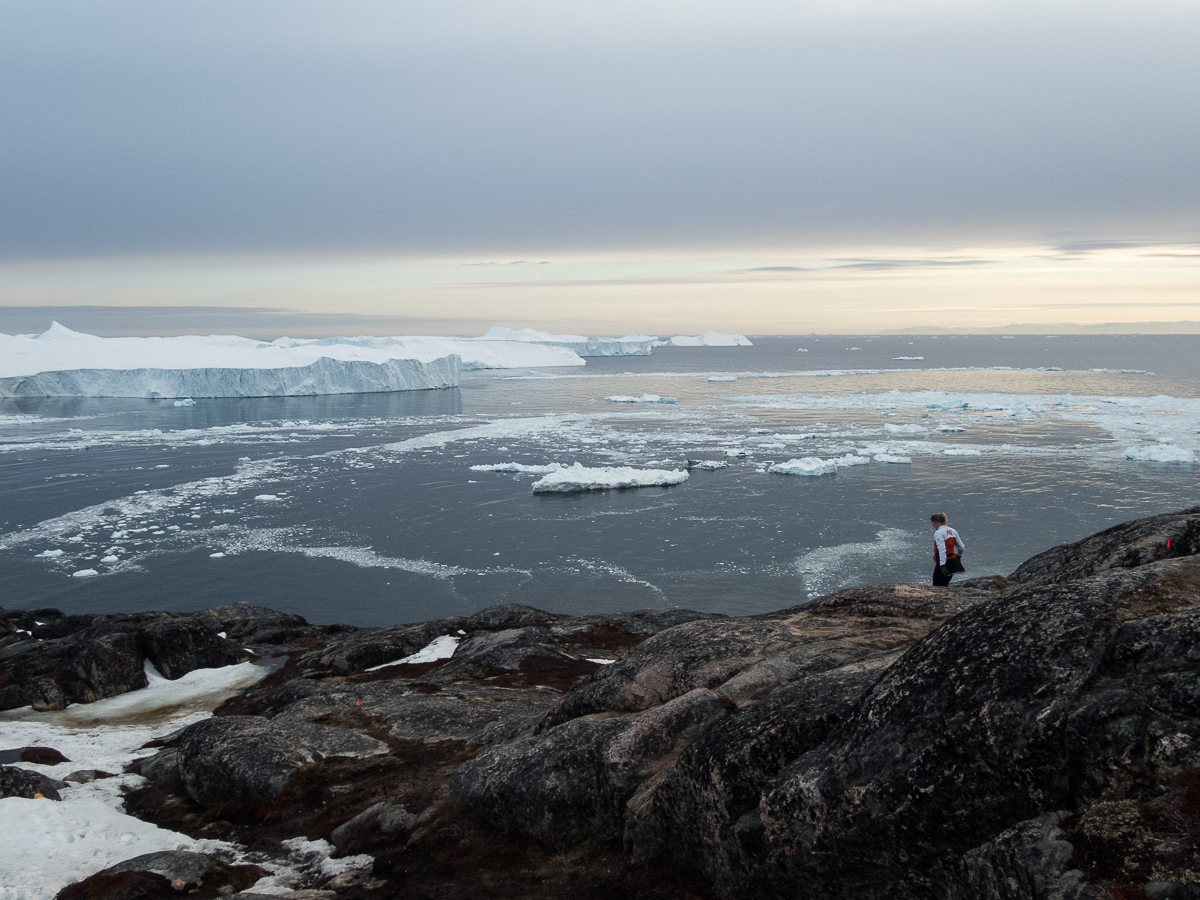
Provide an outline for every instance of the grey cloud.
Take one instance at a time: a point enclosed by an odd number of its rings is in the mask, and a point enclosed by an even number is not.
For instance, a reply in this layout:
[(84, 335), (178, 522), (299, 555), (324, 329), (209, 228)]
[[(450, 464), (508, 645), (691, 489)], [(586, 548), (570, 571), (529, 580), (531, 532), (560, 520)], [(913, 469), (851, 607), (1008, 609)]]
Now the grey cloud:
[(784, 14), (785, 5), (705, 5), (692, 17), (686, 4), (605, 5), (564, 3), (474, 4), (114, 3), (5, 4), (0, 10), (0, 255), (18, 257), (135, 253), (360, 251), (514, 256), (581, 249), (788, 245), (800, 240), (970, 238), (1104, 230), (1161, 234), (1193, 228), (1200, 210), (1200, 120), (1190, 115), (1200, 91), (1200, 10), (1063, 3), (1032, 12), (1023, 4), (871, 15)]

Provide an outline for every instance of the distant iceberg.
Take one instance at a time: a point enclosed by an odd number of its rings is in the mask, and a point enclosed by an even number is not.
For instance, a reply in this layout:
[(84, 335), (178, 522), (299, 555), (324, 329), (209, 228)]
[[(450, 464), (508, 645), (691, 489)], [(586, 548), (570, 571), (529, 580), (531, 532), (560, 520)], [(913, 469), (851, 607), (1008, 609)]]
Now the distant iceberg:
[(752, 342), (743, 335), (737, 334), (731, 335), (709, 331), (697, 336), (676, 335), (664, 342), (658, 342), (659, 346), (691, 347), (744, 346), (752, 346)]
[(636, 469), (629, 467), (585, 467), (576, 462), (572, 467), (564, 467), (544, 477), (533, 484), (533, 492), (538, 493), (559, 493), (620, 488), (675, 485), (687, 480), (689, 476), (686, 470)]
[(573, 366), (584, 366), (584, 360), (568, 348), (506, 341), (480, 341), (434, 337), (338, 337), (313, 340), (282, 338), (269, 343), (231, 335), (104, 338), (74, 332), (56, 322), (43, 335), (0, 335), (0, 398), (67, 396), (177, 398), (214, 397), (294, 396), (424, 390), (459, 386), (461, 369)]
[(581, 357), (650, 356), (652, 346), (658, 342), (656, 336), (636, 335), (617, 337), (605, 337), (565, 334), (555, 335), (527, 328), (519, 331), (500, 326), (492, 328), (481, 337), (473, 340), (484, 341), (504, 341), (529, 343), (560, 347), (570, 350)]
[(678, 402), (677, 398), (673, 397), (645, 393), (641, 396), (621, 395), (612, 395), (605, 398), (608, 402), (621, 403), (644, 403), (665, 404), (672, 405)]

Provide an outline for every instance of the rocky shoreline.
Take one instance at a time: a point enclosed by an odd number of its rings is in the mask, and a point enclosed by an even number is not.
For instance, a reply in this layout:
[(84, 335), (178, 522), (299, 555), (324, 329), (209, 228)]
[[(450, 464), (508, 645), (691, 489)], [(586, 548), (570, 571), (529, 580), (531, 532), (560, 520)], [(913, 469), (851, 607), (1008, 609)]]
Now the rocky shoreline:
[[(253, 895), (252, 886), (300, 840), (332, 845), (332, 860), (290, 895), (300, 898), (637, 896), (641, 897), (1000, 898), (1200, 898), (1200, 507), (1130, 522), (1032, 558), (1007, 578), (969, 579), (948, 589), (903, 584), (862, 586), (771, 614), (739, 618), (668, 609), (571, 618), (509, 603), (465, 617), (375, 629), (310, 625), (299, 617), (243, 605), (186, 614), (64, 616), (54, 610), (0, 611), (0, 709), (58, 709), (144, 688), (147, 661), (166, 678), (273, 656), (275, 671), (130, 764), (141, 777), (124, 798), (127, 813), (189, 836), (226, 841), (257, 853), (260, 865), (179, 850), (126, 861), (62, 890), (60, 898)], [(46, 748), (12, 748), (0, 773), (0, 796), (54, 798), (62, 786), (29, 768)]]

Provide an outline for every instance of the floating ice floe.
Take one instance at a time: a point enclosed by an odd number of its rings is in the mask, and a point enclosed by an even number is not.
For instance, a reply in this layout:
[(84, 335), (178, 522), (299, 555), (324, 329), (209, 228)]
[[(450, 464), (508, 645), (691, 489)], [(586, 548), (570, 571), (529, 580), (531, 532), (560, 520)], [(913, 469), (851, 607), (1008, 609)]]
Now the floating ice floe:
[(874, 461), (882, 463), (897, 464), (911, 464), (912, 460), (911, 457), (882, 453), (873, 456)]
[(183, 399), (174, 401), (174, 407), (189, 407), (197, 405), (194, 399), (188, 398)]
[(45, 550), (35, 555), (38, 558), (58, 558), (64, 555), (64, 551), (60, 549), (54, 549), (50, 550)]
[(707, 381), (711, 383), (730, 382), (737, 382), (737, 376), (729, 375), (715, 375), (708, 377)]
[(73, 577), (79, 578), (82, 577), (87, 577), (96, 576), (100, 573), (97, 570), (90, 568), (79, 570), (73, 573)]
[(728, 462), (716, 460), (687, 460), (687, 468), (690, 469), (716, 470), (728, 467)]
[(678, 484), (688, 479), (688, 472), (683, 470), (645, 469), (636, 469), (629, 467), (585, 467), (579, 462), (570, 467), (565, 467), (547, 475), (532, 485), (534, 493), (569, 492), (652, 486), (666, 486)]
[(808, 348), (798, 348), (797, 352), (803, 352), (805, 353), (810, 352)]
[(979, 449), (962, 447), (964, 448), (949, 448), (944, 450), (942, 454), (950, 456), (978, 456), (983, 455)]
[(884, 431), (890, 434), (905, 435), (920, 434), (927, 433), (928, 429), (926, 427), (916, 424), (895, 425), (890, 423), (884, 423)]
[(664, 345), (678, 347), (696, 347), (705, 346), (709, 347), (728, 346), (752, 346), (752, 342), (743, 335), (739, 334), (723, 334), (712, 331), (708, 331), (700, 335), (694, 336), (677, 335), (664, 342), (656, 342), (656, 345)]
[(1131, 460), (1175, 463), (1196, 463), (1196, 456), (1194, 451), (1164, 443), (1129, 448), (1124, 452), (1124, 457)]
[(674, 404), (678, 403), (677, 398), (673, 397), (645, 393), (639, 397), (627, 395), (613, 395), (605, 398), (608, 402), (621, 403), (643, 403)]
[(771, 465), (766, 471), (774, 474), (816, 476), (836, 473), (838, 466), (833, 460), (828, 460), (815, 457), (807, 457), (799, 459), (793, 459), (786, 462)]
[(895, 361), (911, 361), (924, 360), (924, 356), (899, 356), (892, 359)]
[(469, 469), (473, 471), (542, 475), (550, 474), (559, 470), (560, 466), (554, 462), (544, 465), (526, 465), (513, 462), (508, 463), (472, 465)]
[(261, 494), (254, 497), (256, 501), (270, 502), (273, 501), (278, 501), (280, 497), (274, 494)]

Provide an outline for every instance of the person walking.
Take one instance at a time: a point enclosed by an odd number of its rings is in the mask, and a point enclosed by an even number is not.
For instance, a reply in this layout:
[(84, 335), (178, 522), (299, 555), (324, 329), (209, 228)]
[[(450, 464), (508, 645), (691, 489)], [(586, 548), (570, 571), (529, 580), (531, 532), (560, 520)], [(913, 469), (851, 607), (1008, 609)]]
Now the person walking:
[(935, 513), (930, 518), (934, 533), (934, 556), (935, 566), (932, 582), (934, 586), (949, 586), (953, 575), (965, 571), (960, 559), (966, 546), (958, 532), (947, 524), (947, 517), (945, 513)]

